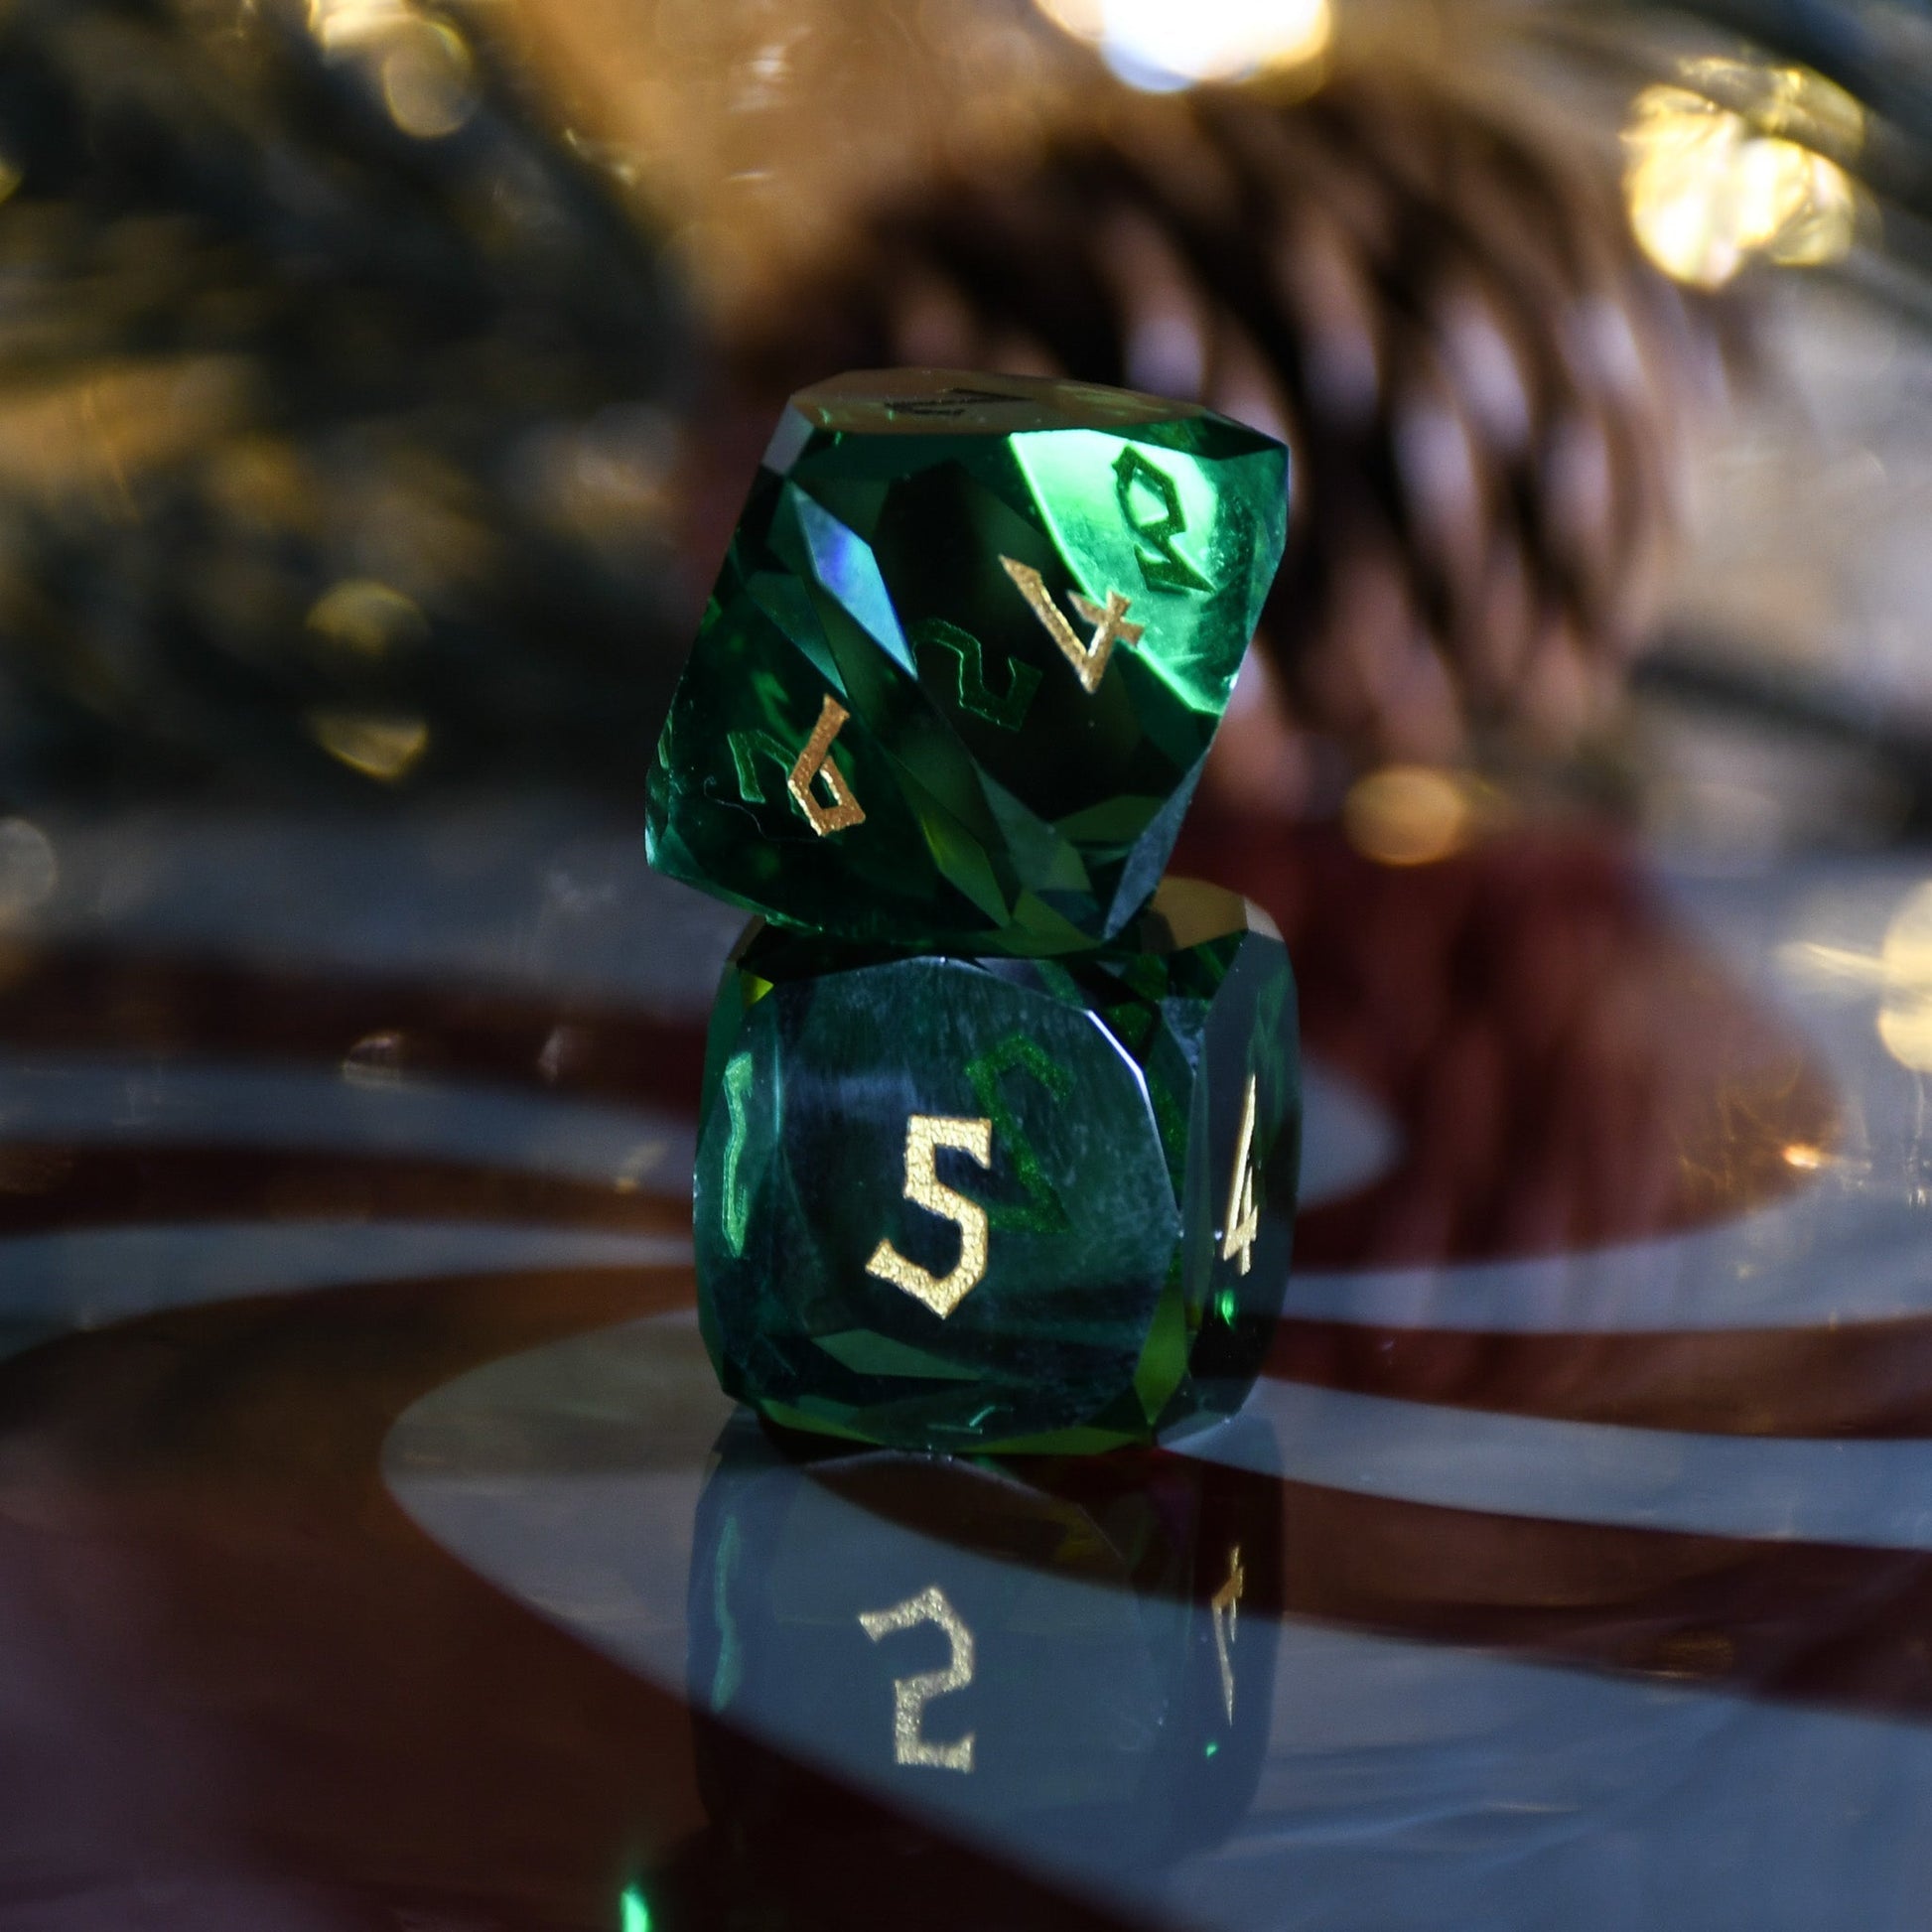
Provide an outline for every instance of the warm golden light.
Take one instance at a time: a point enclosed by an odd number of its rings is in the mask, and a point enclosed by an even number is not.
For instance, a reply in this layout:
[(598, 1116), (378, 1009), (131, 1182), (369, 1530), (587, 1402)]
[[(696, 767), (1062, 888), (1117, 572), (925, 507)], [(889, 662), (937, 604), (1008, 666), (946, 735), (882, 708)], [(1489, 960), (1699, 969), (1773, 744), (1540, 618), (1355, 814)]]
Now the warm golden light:
[(1805, 1143), (1792, 1143), (1782, 1149), (1782, 1158), (1787, 1165), (1802, 1172), (1816, 1171), (1824, 1165), (1826, 1158), (1824, 1151), (1817, 1146)]
[(311, 735), (326, 753), (341, 762), (380, 782), (393, 782), (406, 775), (426, 752), (430, 736), (427, 724), (419, 718), (369, 714), (321, 707), (308, 713), (306, 721)]
[(418, 17), (410, 0), (309, 0), (309, 28), (314, 37), (332, 51), (359, 46), (414, 23)]
[(387, 586), (371, 580), (353, 579), (339, 583), (320, 599), (308, 615), (307, 627), (340, 649), (359, 656), (378, 657), (422, 639), (428, 632), (427, 621), (414, 601)]
[(1681, 70), (1685, 84), (1702, 96), (1741, 113), (1758, 133), (1788, 139), (1823, 154), (1849, 160), (1862, 148), (1865, 137), (1865, 111), (1857, 98), (1812, 69), (1729, 59), (1708, 58), (1686, 62)]
[(248, 411), (251, 370), (240, 357), (155, 355), (114, 360), (95, 358), (44, 381), (25, 376), (9, 386), (0, 404), (0, 482), (50, 497), (90, 490), (125, 507), (131, 483), (153, 469), (202, 450)]
[(309, 31), (333, 54), (355, 54), (370, 58), (389, 116), (402, 131), (422, 139), (438, 139), (455, 132), (469, 121), (478, 103), (474, 62), (468, 43), (453, 25), (424, 13), (414, 0), (309, 0)]
[(1650, 260), (1675, 279), (1710, 289), (1721, 286), (1754, 256), (1785, 265), (1815, 264), (1844, 256), (1856, 238), (1861, 205), (1851, 176), (1811, 142), (1852, 154), (1863, 141), (1863, 112), (1847, 94), (1802, 69), (1760, 69), (1729, 62), (1702, 62), (1686, 69), (1687, 85), (1654, 85), (1637, 94), (1624, 131), (1624, 193), (1634, 234)]
[(1164, 91), (1203, 80), (1232, 78), (1302, 67), (1318, 59), (1326, 50), (1333, 30), (1329, 0), (1036, 0), (1042, 12), (1068, 32), (1097, 46), (1110, 67), (1133, 85)]
[(1474, 816), (1467, 787), (1454, 773), (1424, 766), (1392, 765), (1363, 776), (1351, 786), (1343, 802), (1342, 822), (1345, 835), (1361, 854), (1384, 865), (1411, 866), (1435, 863), (1464, 848), (1472, 832)]

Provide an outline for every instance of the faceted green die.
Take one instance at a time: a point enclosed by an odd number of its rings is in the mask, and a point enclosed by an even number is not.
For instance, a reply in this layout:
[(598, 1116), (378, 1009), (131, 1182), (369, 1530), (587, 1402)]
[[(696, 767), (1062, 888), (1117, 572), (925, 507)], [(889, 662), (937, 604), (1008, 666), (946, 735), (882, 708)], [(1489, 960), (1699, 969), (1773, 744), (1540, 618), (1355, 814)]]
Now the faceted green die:
[(1085, 384), (926, 371), (842, 376), (794, 397), (767, 451), (684, 671), (650, 770), (649, 857), (663, 871), (785, 922), (865, 943), (1042, 956), (1110, 939), (1140, 910), (1158, 881), (1282, 553), (1288, 453), (1271, 440), (1200, 408)]
[(1142, 1440), (1191, 1417), (1232, 1414), (1251, 1386), (1283, 1304), (1299, 1159), (1300, 1097), (1293, 980), (1281, 940), (1252, 905), (1219, 889), (1172, 880), (1135, 924), (1130, 945), (1056, 959), (879, 956), (755, 922), (729, 965), (712, 1021), (695, 1180), (696, 1253), (702, 1332), (725, 1389), (781, 1423), (898, 1448), (1086, 1450)]

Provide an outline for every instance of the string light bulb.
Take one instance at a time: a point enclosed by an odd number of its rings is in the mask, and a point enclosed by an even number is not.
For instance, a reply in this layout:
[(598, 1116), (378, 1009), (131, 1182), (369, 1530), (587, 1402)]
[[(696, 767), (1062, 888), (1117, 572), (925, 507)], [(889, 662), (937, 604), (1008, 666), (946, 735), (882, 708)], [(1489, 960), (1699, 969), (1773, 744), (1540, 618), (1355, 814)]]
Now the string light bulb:
[(1202, 81), (1232, 79), (1311, 66), (1326, 52), (1332, 33), (1331, 0), (1035, 0), (1041, 11), (1064, 31), (1096, 47), (1109, 67), (1128, 83), (1149, 91), (1173, 91)]

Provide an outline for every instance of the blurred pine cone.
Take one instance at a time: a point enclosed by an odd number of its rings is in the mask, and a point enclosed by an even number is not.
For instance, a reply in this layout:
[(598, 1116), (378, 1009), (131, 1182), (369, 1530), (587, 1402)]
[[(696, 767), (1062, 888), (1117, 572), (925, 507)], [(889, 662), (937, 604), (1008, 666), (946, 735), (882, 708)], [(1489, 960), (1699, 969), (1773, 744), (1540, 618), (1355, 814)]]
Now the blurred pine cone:
[(622, 206), (462, 16), (399, 0), (16, 0), (0, 18), (0, 790), (13, 795), (216, 781), (278, 791), (539, 773), (635, 788), (684, 641), (684, 598), (670, 589), (667, 476), (689, 383), (691, 338), (669, 278)]
[(903, 363), (1059, 373), (1198, 399), (1291, 441), (1297, 457), (1298, 525), (1261, 635), (1291, 715), (1365, 759), (1450, 759), (1499, 730), (1562, 747), (1599, 715), (1643, 626), (1672, 506), (1685, 400), (1715, 368), (1715, 323), (1646, 265), (1630, 242), (1612, 182), (1594, 177), (1422, 78), (1352, 77), (1293, 104), (1226, 87), (1150, 100), (1123, 95), (1105, 126), (1068, 135), (1002, 176), (936, 181), (874, 213), (847, 260), (767, 313), (735, 346), (745, 387), (760, 415), (778, 394), (832, 367)]

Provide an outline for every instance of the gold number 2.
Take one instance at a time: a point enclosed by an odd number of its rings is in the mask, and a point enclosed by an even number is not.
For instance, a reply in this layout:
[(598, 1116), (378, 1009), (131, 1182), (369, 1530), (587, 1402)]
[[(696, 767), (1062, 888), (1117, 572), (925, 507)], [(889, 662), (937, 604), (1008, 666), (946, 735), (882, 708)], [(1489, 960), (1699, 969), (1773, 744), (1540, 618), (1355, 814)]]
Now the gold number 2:
[(934, 1215), (954, 1222), (960, 1230), (960, 1257), (951, 1272), (940, 1278), (900, 1255), (888, 1240), (882, 1240), (866, 1264), (866, 1271), (912, 1296), (944, 1320), (987, 1274), (989, 1217), (985, 1208), (938, 1180), (934, 1167), (935, 1152), (942, 1147), (965, 1152), (984, 1169), (991, 1164), (991, 1120), (912, 1115), (907, 1121), (903, 1196)]
[(974, 1676), (975, 1646), (973, 1634), (936, 1585), (888, 1609), (859, 1613), (858, 1621), (874, 1643), (891, 1633), (932, 1622), (944, 1632), (952, 1649), (948, 1667), (895, 1680), (894, 1754), (898, 1764), (931, 1766), (969, 1773), (974, 1769), (975, 1733), (969, 1732), (953, 1743), (934, 1743), (923, 1737), (922, 1721), (925, 1706), (935, 1698), (967, 1687)]
[(1247, 1081), (1225, 1215), (1226, 1227), (1220, 1245), (1220, 1258), (1226, 1260), (1239, 1256), (1241, 1275), (1251, 1272), (1252, 1249), (1259, 1232), (1256, 1178), (1252, 1157), (1257, 1105), (1257, 1076), (1250, 1072)]

